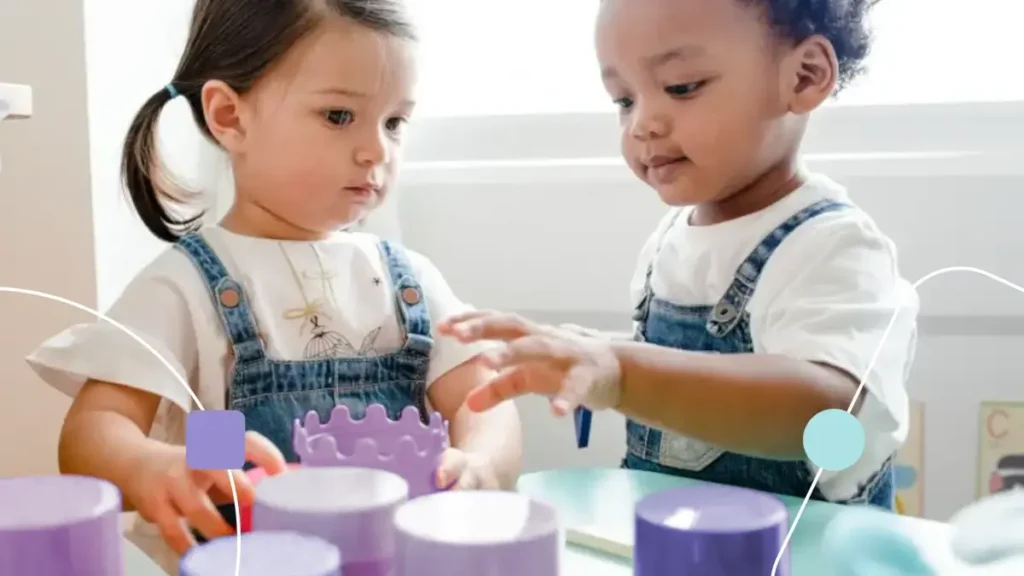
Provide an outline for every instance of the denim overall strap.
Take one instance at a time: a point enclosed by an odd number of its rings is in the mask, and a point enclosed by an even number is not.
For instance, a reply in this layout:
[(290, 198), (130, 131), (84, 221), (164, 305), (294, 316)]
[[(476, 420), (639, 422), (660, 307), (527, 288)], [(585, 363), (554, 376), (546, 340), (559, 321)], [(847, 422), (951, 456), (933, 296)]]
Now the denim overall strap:
[(395, 293), (396, 309), (403, 325), (406, 339), (402, 350), (429, 357), (433, 344), (430, 316), (424, 298), (423, 292), (405, 252), (401, 247), (382, 240), (379, 247), (386, 264)]
[(797, 212), (777, 227), (761, 241), (739, 266), (727, 291), (715, 306), (707, 322), (707, 331), (717, 337), (723, 336), (731, 331), (741, 319), (746, 306), (753, 294), (758, 280), (771, 256), (787, 236), (805, 222), (821, 214), (850, 207), (848, 205), (829, 199), (822, 199)]
[(236, 364), (244, 364), (254, 362), (264, 358), (264, 350), (244, 292), (240, 284), (231, 278), (226, 268), (210, 246), (198, 232), (192, 232), (180, 238), (175, 247), (187, 255), (201, 274), (219, 314), (223, 328), (231, 343)]
[(645, 327), (647, 317), (648, 317), (650, 305), (654, 295), (651, 283), (654, 266), (659, 255), (665, 238), (676, 222), (684, 210), (682, 209), (676, 209), (670, 218), (668, 223), (657, 237), (655, 250), (647, 266), (643, 289), (643, 295), (641, 300), (637, 305), (634, 311), (633, 320), (637, 322), (634, 334), (634, 340), (639, 341), (644, 341)]

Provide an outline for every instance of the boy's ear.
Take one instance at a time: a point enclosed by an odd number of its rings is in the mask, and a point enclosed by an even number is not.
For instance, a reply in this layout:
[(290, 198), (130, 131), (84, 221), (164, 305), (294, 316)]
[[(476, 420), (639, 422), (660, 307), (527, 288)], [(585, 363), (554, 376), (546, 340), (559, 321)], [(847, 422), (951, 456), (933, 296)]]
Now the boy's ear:
[(782, 84), (787, 91), (786, 95), (791, 113), (801, 115), (809, 113), (823, 104), (834, 92), (838, 82), (838, 60), (831, 42), (818, 34), (808, 38), (793, 48), (782, 71), (786, 76)]

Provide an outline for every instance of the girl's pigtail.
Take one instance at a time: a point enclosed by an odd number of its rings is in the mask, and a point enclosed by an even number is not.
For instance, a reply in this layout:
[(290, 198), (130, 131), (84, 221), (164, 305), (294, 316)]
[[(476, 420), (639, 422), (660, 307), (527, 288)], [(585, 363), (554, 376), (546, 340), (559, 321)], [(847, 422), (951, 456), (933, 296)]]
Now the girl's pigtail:
[(123, 148), (121, 169), (123, 184), (136, 211), (147, 228), (158, 238), (167, 242), (176, 242), (183, 234), (194, 230), (203, 218), (203, 212), (187, 217), (178, 216), (168, 207), (186, 207), (189, 192), (183, 189), (178, 190), (178, 194), (173, 193), (175, 187), (167, 170), (162, 167), (157, 149), (156, 136), (159, 117), (164, 107), (174, 96), (171, 86), (154, 94), (143, 104), (133, 120), (127, 134)]

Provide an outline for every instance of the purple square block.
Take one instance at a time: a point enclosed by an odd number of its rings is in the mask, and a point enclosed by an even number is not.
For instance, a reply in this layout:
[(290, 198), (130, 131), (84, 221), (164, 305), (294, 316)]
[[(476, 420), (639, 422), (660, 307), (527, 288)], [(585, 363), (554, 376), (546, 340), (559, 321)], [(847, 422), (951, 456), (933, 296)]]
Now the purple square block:
[(195, 470), (218, 470), (241, 469), (245, 461), (245, 418), (242, 412), (231, 410), (218, 411), (208, 410), (199, 410), (188, 413), (185, 432), (186, 460), (188, 467)]

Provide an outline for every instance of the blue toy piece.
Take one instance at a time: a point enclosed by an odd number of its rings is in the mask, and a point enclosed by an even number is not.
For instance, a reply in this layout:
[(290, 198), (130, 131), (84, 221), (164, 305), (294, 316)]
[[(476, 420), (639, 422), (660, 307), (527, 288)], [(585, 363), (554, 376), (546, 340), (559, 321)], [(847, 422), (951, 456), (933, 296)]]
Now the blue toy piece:
[(580, 406), (575, 409), (574, 414), (574, 420), (577, 445), (578, 449), (586, 448), (589, 444), (589, 440), (592, 416), (592, 412), (587, 408)]
[(831, 521), (822, 540), (822, 555), (830, 576), (937, 576), (938, 572), (925, 561), (916, 544), (904, 533), (893, 526), (892, 517), (884, 513), (862, 508), (852, 507)]

